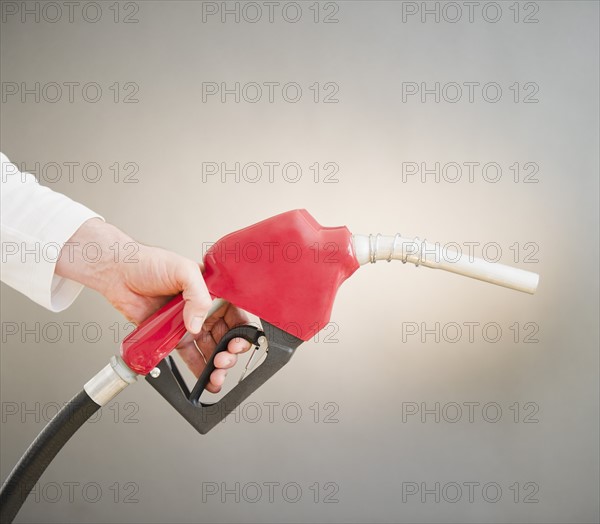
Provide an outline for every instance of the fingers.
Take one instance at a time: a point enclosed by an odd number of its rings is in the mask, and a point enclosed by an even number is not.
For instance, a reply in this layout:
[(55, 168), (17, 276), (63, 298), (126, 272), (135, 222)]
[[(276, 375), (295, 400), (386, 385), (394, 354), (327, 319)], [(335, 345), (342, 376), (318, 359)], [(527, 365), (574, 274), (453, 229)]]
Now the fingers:
[(215, 365), (217, 369), (211, 373), (210, 381), (206, 389), (214, 393), (218, 393), (223, 385), (226, 378), (228, 369), (234, 367), (238, 359), (237, 354), (247, 351), (252, 345), (244, 339), (240, 338), (235, 338), (228, 343), (228, 349), (216, 355), (214, 361)]
[[(215, 349), (216, 345), (227, 331), (237, 325), (249, 323), (246, 313), (227, 303), (204, 321), (201, 329), (195, 338), (195, 345), (193, 340), (179, 348), (181, 357), (197, 378), (205, 367), (203, 355), (209, 360)], [(250, 350), (251, 344), (242, 338), (234, 338), (228, 344), (227, 351), (220, 352), (214, 359), (215, 370), (211, 373), (209, 382), (205, 388), (212, 393), (218, 393), (221, 389), (227, 375), (227, 371), (237, 364), (237, 355)], [(184, 321), (185, 319), (185, 307), (184, 309)]]
[(245, 312), (230, 304), (229, 303), (229, 307), (225, 311), (223, 317), (226, 324), (230, 327), (234, 327), (240, 325), (249, 323), (249, 317)]
[(237, 362), (237, 355), (232, 354), (228, 351), (223, 351), (215, 356), (214, 363), (217, 368), (224, 369), (229, 369), (233, 367)]
[[(225, 323), (229, 329), (235, 326), (249, 323), (249, 317), (245, 312), (230, 304), (225, 312), (223, 318)], [(249, 342), (241, 338), (235, 338), (228, 343), (228, 351), (234, 354), (242, 353), (248, 351), (252, 345)]]
[(252, 345), (247, 341), (239, 336), (238, 338), (232, 339), (228, 344), (228, 352), (229, 352), (235, 355), (248, 351)]
[(184, 323), (187, 330), (194, 334), (198, 334), (200, 332), (208, 311), (212, 305), (212, 301), (198, 265), (187, 260), (179, 265), (177, 275), (177, 279), (181, 286), (185, 303), (183, 314)]
[(221, 389), (222, 385), (224, 384), (227, 373), (227, 371), (223, 369), (217, 369), (212, 372), (210, 377), (210, 381), (207, 385), (206, 389), (212, 393), (218, 393)]
[[(216, 355), (214, 360), (214, 364), (216, 368), (211, 374), (209, 383), (207, 385), (206, 389), (212, 393), (219, 393), (227, 375), (227, 370), (235, 366), (237, 362), (237, 356), (227, 351), (223, 351)], [(177, 348), (179, 354), (184, 362), (196, 377), (197, 379), (204, 369), (205, 365), (204, 355), (208, 360), (212, 354), (208, 352), (201, 352), (196, 344), (192, 340)], [(214, 340), (213, 343), (213, 350), (214, 348)]]
[[(199, 344), (203, 351), (205, 348), (211, 351), (214, 349), (214, 345), (209, 343), (215, 341), (218, 343), (221, 339), (231, 328), (237, 324), (230, 323), (225, 320), (228, 316), (226, 312), (224, 318), (214, 320), (208, 319), (203, 328), (203, 333), (209, 323), (212, 323), (212, 329), (209, 331), (212, 336), (208, 342), (204, 344)], [(243, 353), (249, 350), (251, 346), (250, 342), (249, 342), (239, 336), (228, 343), (228, 352), (235, 354)], [(244, 319), (245, 315), (244, 313), (232, 315), (235, 319)], [(200, 336), (205, 339), (210, 337), (204, 337)], [(233, 307), (229, 309), (237, 309)]]
[(209, 381), (206, 388), (210, 393), (219, 393), (226, 379), (228, 369), (234, 366), (237, 362), (237, 356), (229, 354), (230, 353), (224, 351), (215, 356), (215, 365), (217, 368), (211, 373)]

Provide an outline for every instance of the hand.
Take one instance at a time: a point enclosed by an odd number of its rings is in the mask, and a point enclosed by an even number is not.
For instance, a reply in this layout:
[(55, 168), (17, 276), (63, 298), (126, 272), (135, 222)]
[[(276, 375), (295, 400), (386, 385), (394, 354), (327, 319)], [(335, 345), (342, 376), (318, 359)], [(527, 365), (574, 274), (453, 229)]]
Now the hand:
[[(181, 291), (185, 302), (183, 313), (185, 327), (194, 337), (185, 337), (185, 341), (177, 348), (181, 357), (195, 375), (199, 377), (220, 338), (231, 328), (248, 321), (245, 314), (228, 303), (208, 318), (205, 318), (212, 302), (198, 264), (184, 257), (159, 248), (138, 244), (114, 226), (95, 218), (87, 221), (78, 229), (61, 251), (55, 270), (57, 275), (79, 282), (99, 292), (107, 298), (110, 303), (130, 321), (139, 324)], [(234, 339), (228, 345), (228, 350), (218, 354), (215, 358), (216, 369), (212, 372), (207, 390), (216, 394), (220, 390), (228, 370), (237, 363), (237, 354), (249, 350), (250, 344), (242, 339)], [(85, 246), (92, 242), (100, 246), (100, 259), (92, 263), (83, 256)], [(132, 244), (139, 249), (132, 255)], [(131, 260), (126, 260), (126, 254), (131, 255)]]

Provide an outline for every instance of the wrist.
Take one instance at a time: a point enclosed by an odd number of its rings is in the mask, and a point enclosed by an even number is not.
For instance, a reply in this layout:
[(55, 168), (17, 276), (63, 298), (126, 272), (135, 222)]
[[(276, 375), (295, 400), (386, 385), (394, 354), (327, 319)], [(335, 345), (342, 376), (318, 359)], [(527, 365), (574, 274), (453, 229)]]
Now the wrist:
[(115, 227), (98, 218), (86, 220), (65, 244), (62, 249), (55, 268), (55, 274), (75, 281), (104, 294), (107, 288), (120, 280), (119, 275), (121, 258), (126, 256), (126, 246), (134, 242), (133, 239)]

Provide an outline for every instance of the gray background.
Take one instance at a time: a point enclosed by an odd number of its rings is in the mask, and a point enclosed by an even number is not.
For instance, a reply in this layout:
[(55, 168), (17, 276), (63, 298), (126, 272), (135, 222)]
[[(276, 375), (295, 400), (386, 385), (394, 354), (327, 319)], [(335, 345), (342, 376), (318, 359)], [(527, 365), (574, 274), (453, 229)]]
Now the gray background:
[[(13, 16), (2, 22), (1, 82), (28, 83), (98, 82), (104, 90), (100, 102), (87, 103), (78, 89), (71, 104), (65, 94), (55, 103), (12, 95), (2, 104), (1, 151), (29, 169), (67, 162), (99, 163), (102, 176), (96, 184), (85, 180), (80, 168), (71, 182), (64, 167), (59, 182), (41, 181), (89, 206), (137, 239), (201, 259), (203, 243), (282, 211), (305, 206), (324, 226), (346, 224), (353, 232), (400, 232), (443, 242), (495, 242), (502, 247), (501, 261), (541, 273), (540, 290), (534, 297), (427, 269), (383, 263), (362, 269), (340, 289), (326, 338), (305, 343), (285, 370), (252, 398), (245, 411), (202, 438), (145, 383), (130, 388), (70, 442), (41, 479), (37, 499), (29, 499), (18, 518), (22, 522), (598, 522), (598, 2), (521, 2), (519, 23), (514, 21), (514, 2), (501, 2), (502, 18), (493, 24), (477, 8), (470, 23), (464, 2), (461, 21), (411, 16), (403, 23), (403, 2), (337, 2), (337, 23), (314, 23), (313, 2), (303, 2), (300, 21), (288, 23), (277, 8), (271, 24), (265, 12), (257, 23), (212, 17), (203, 23), (201, 2), (138, 1), (137, 23), (114, 23), (111, 2), (102, 2), (102, 18), (94, 24), (85, 20), (77, 7), (72, 24), (65, 13), (56, 23)], [(103, 298), (86, 289), (71, 309), (53, 315), (2, 284), (2, 325), (35, 330), (41, 336), (4, 335), (1, 354), (1, 475), (4, 479), (57, 403), (66, 402), (114, 353), (127, 330), (124, 321)], [(494, 185), (477, 176), (474, 182), (402, 181), (402, 162), (498, 162), (503, 178)], [(278, 95), (273, 103), (202, 99), (202, 82), (270, 82), (298, 82), (304, 90), (299, 103), (287, 103)], [(202, 180), (202, 162), (299, 162), (303, 177), (293, 185), (278, 175), (274, 181)], [(402, 82), (498, 82), (504, 91), (498, 103), (486, 102), (477, 90), (473, 101), (402, 100)], [(503, 334), (497, 343), (486, 342), (480, 329), (452, 344), (449, 336), (401, 337), (413, 323), (433, 328), (438, 321), (441, 329), (466, 322), (499, 323)], [(315, 183), (308, 167), (316, 162), (338, 164), (337, 183)], [(309, 85), (336, 82), (338, 103), (314, 103)], [(510, 165), (537, 162), (537, 183), (514, 183)], [(137, 164), (137, 183), (115, 182), (109, 167), (116, 162)], [(510, 85), (536, 82), (538, 103), (515, 103)], [(114, 103), (109, 85), (138, 84), (137, 103)], [(203, 496), (203, 481), (240, 491), (240, 497)], [(410, 482), (433, 490), (439, 482), (440, 497), (402, 496)], [(441, 416), (406, 416), (408, 406), (439, 405)], [(494, 482), (503, 490), (498, 502), (485, 501), (481, 487)], [(503, 414), (496, 423), (485, 421), (482, 405), (500, 405)], [(286, 482), (302, 488), (301, 498), (293, 504), (294, 490), (281, 494)], [(451, 424), (454, 402), (464, 407), (462, 418)], [(263, 488), (262, 498), (252, 503), (254, 482)], [(470, 423), (466, 402), (479, 403)], [(462, 487), (462, 496), (452, 504), (454, 483)], [(266, 482), (280, 483), (269, 501)], [(537, 342), (524, 343), (523, 336), (535, 329)], [(470, 501), (465, 482), (479, 483)], [(303, 413), (295, 424), (288, 421), (299, 405)], [(66, 482), (77, 483), (70, 501)], [(321, 3), (321, 17), (335, 8)], [(68, 338), (68, 322), (74, 322), (74, 337)], [(121, 16), (135, 8), (121, 3)], [(269, 420), (269, 402), (279, 402)], [(96, 485), (103, 493), (92, 504)], [(55, 321), (62, 332), (49, 331)]]

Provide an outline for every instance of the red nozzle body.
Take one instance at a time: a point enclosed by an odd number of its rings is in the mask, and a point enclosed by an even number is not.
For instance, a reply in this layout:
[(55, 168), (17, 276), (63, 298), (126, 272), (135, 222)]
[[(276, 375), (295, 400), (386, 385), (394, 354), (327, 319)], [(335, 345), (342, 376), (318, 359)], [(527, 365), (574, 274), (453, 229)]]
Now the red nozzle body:
[(329, 322), (334, 300), (339, 287), (359, 266), (354, 253), (351, 234), (346, 227), (323, 227), (304, 209), (286, 212), (225, 236), (211, 247), (204, 258), (205, 269), (204, 276), (211, 294), (224, 299), (306, 342)]

